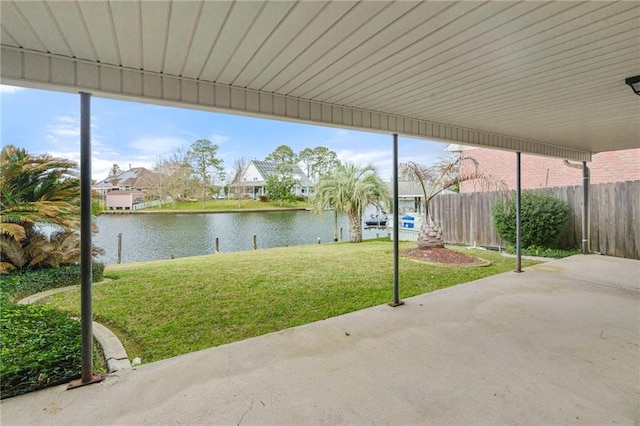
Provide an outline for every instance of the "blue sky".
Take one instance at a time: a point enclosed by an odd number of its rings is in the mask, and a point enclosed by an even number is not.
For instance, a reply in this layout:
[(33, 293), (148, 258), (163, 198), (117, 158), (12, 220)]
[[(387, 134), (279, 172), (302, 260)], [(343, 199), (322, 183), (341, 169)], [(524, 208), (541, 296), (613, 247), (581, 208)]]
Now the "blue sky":
[[(91, 112), (92, 118), (92, 177), (97, 180), (106, 177), (109, 169), (116, 162), (122, 170), (132, 167), (147, 167), (151, 170), (159, 157), (168, 157), (180, 147), (186, 148), (197, 139), (208, 139), (219, 145), (219, 157), (223, 159), (225, 168), (231, 171), (235, 159), (242, 157), (261, 160), (281, 144), (289, 145), (296, 153), (307, 147), (325, 146), (335, 151), (341, 160), (376, 165), (382, 178), (388, 181), (392, 173), (392, 136), (387, 135), (271, 120), (113, 100), (92, 96)], [(46, 153), (79, 161), (79, 95), (49, 91), (0, 86), (0, 124), (2, 145), (13, 144), (35, 154)], [(445, 144), (429, 141), (401, 137), (399, 141), (400, 162), (410, 160), (429, 165), (448, 154), (444, 150)]]

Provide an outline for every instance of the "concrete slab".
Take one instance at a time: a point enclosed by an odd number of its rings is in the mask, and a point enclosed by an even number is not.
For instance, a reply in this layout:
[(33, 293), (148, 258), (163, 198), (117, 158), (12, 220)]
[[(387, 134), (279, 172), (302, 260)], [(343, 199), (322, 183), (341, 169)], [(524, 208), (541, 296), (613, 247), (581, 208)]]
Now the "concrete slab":
[(381, 306), (291, 329), (118, 372), (101, 383), (68, 391), (61, 386), (6, 400), (0, 404), (2, 424), (475, 424), (571, 424), (637, 424), (640, 420), (640, 261), (593, 256), (579, 256), (530, 267), (522, 274), (508, 273), (405, 300), (404, 307)]

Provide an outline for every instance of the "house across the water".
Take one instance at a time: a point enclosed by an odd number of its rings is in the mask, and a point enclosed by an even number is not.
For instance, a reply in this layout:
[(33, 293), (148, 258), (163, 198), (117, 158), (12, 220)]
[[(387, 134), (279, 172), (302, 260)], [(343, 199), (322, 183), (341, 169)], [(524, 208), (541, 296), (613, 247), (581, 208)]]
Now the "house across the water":
[[(231, 184), (230, 196), (236, 197), (235, 189), (238, 188), (239, 196), (245, 198), (257, 198), (262, 195), (266, 195), (266, 184), (268, 177), (276, 173), (276, 164), (273, 162), (252, 160), (239, 181)], [(295, 196), (307, 197), (313, 192), (314, 184), (298, 165), (292, 165), (293, 178), (297, 181), (292, 190)]]
[(152, 187), (153, 172), (143, 167), (136, 167), (110, 176), (105, 179), (100, 181), (92, 187), (93, 191), (97, 192), (101, 200), (105, 202), (107, 210), (123, 209), (127, 210), (132, 209), (134, 205), (144, 201), (144, 193)]

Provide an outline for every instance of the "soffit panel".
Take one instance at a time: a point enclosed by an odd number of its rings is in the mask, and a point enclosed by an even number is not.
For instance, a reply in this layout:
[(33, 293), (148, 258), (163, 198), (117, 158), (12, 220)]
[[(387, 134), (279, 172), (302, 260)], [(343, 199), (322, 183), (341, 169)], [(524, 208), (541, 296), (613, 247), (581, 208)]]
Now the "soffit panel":
[(141, 30), (142, 26), (142, 18), (141, 3), (130, 1), (119, 1), (110, 3), (113, 16), (114, 28), (117, 35), (117, 39), (122, 65), (128, 68), (139, 69), (143, 68), (142, 57), (142, 34)]
[(398, 3), (385, 3), (384, 8), (380, 8), (371, 18), (358, 27), (346, 38), (340, 41), (318, 58), (316, 63), (311, 63), (304, 67), (298, 67), (299, 73), (277, 90), (283, 93), (299, 93), (303, 90), (302, 86), (313, 87), (314, 80), (317, 84), (318, 78), (333, 70), (348, 57), (350, 62), (356, 60), (351, 56), (369, 42), (370, 47), (369, 53), (374, 53), (381, 45), (374, 40), (394, 22), (401, 19), (410, 11), (420, 7), (420, 3), (406, 1)]
[(49, 52), (61, 52), (62, 55), (73, 56), (73, 53), (64, 37), (52, 18), (48, 5), (40, 2), (24, 2), (11, 2), (12, 4), (32, 27), (37, 29), (37, 38), (44, 48)]
[[(452, 82), (447, 86), (433, 88), (428, 99), (434, 101), (434, 107), (441, 111), (447, 108), (447, 102), (455, 107), (459, 106), (460, 100), (464, 98), (467, 102), (487, 98), (487, 93), (491, 91), (491, 97), (496, 99), (503, 93), (507, 93), (515, 87), (519, 90), (533, 84), (532, 80), (547, 78), (547, 73), (553, 74), (555, 80), (560, 73), (565, 73), (563, 81), (573, 85), (572, 75), (567, 74), (567, 70), (574, 72), (576, 67), (583, 67), (587, 65), (589, 69), (600, 65), (602, 55), (617, 56), (619, 50), (624, 49), (629, 46), (636, 48), (638, 43), (636, 39), (636, 29), (632, 19), (614, 26), (599, 38), (592, 42), (583, 37), (546, 49), (544, 55), (538, 51), (526, 56), (521, 56), (522, 60), (514, 60), (502, 66), (479, 68), (472, 68), (477, 71), (473, 79), (463, 77), (457, 82)], [(398, 97), (406, 103), (411, 102), (417, 95), (402, 99), (402, 93), (407, 94), (405, 89), (397, 97), (386, 100), (394, 107), (398, 105)], [(430, 113), (428, 107), (423, 113)]]
[(229, 2), (222, 2), (212, 1), (210, 2), (205, 2), (200, 13), (200, 18), (194, 32), (192, 41), (189, 48), (185, 48), (187, 55), (180, 74), (186, 77), (193, 78), (199, 78), (217, 43), (220, 34), (225, 25), (228, 15), (231, 10), (233, 3)]
[(4, 31), (9, 34), (11, 38), (19, 47), (39, 51), (47, 51), (41, 39), (37, 36), (37, 32), (29, 22), (25, 18), (14, 2), (3, 2), (2, 7), (2, 19), (1, 23)]
[[(77, 2), (58, 2), (54, 4), (47, 3), (48, 8), (55, 22), (55, 24), (60, 30), (63, 36), (70, 46), (71, 52), (71, 56), (92, 61), (99, 60), (97, 53), (89, 35), (89, 31), (81, 15), (80, 8)], [(62, 51), (53, 50), (50, 46), (49, 51), (56, 54), (63, 55)]]
[(327, 70), (317, 79), (321, 82), (310, 81), (304, 91), (298, 91), (297, 96), (315, 99), (329, 99), (333, 95), (338, 95), (351, 88), (350, 83), (356, 80), (366, 81), (364, 73), (378, 63), (386, 59), (397, 55), (407, 49), (418, 46), (431, 34), (436, 33), (444, 27), (447, 22), (453, 22), (461, 15), (467, 14), (481, 7), (482, 3), (468, 2), (458, 2), (454, 3), (440, 2), (424, 3), (402, 19), (391, 23), (359, 49), (349, 54), (340, 64)]
[(200, 2), (186, 2), (184, 6), (177, 8), (172, 8), (168, 23), (168, 33), (166, 39), (166, 49), (163, 56), (162, 63), (162, 72), (166, 74), (175, 75), (181, 75), (183, 66), (186, 60), (190, 45), (195, 35), (195, 32), (198, 26), (200, 16), (204, 3)]
[(294, 58), (267, 84), (261, 89), (272, 92), (291, 94), (284, 86), (299, 74), (301, 70), (305, 70), (309, 67), (315, 64), (321, 64), (324, 60), (324, 55), (333, 50), (343, 42), (354, 43), (350, 38), (353, 33), (358, 30), (360, 26), (369, 21), (378, 13), (382, 11), (388, 4), (381, 2), (376, 2), (366, 3), (362, 2), (355, 5), (344, 13), (333, 25), (314, 40), (298, 55)]
[[(169, 19), (173, 3), (169, 2), (144, 1), (140, 3), (142, 15), (139, 31), (142, 35), (141, 55), (143, 64), (142, 69), (155, 72), (162, 72), (166, 50), (167, 39), (169, 28)], [(130, 48), (134, 49), (135, 45), (130, 45)]]
[(210, 56), (201, 74), (197, 78), (209, 81), (218, 81), (219, 75), (233, 55), (236, 49), (240, 46), (255, 20), (268, 3), (266, 2), (235, 2), (233, 5), (216, 41)]
[[(385, 88), (382, 92), (374, 92), (375, 95), (388, 97), (391, 102), (409, 97), (421, 97), (425, 92), (432, 94), (455, 88), (468, 81), (476, 82), (486, 76), (492, 76), (514, 64), (518, 67), (526, 57), (525, 49), (531, 46), (541, 45), (544, 40), (554, 37), (549, 31), (544, 32), (545, 26), (534, 24), (528, 27), (516, 20), (509, 24), (515, 30), (497, 38), (494, 34), (488, 41), (485, 37), (477, 37), (460, 47), (441, 52), (437, 57), (426, 57), (424, 65), (419, 62), (412, 67), (407, 67), (396, 75), (400, 84)], [(528, 21), (535, 19), (545, 19), (539, 15), (547, 16), (549, 6), (545, 5), (534, 10), (526, 16)], [(349, 97), (349, 101), (369, 101), (372, 93), (362, 88), (353, 96)], [(555, 8), (552, 20), (541, 20), (548, 25), (553, 25), (553, 21), (564, 14)], [(576, 13), (575, 7), (565, 11), (569, 19)], [(571, 4), (561, 2), (560, 6)], [(346, 92), (342, 96), (350, 94)]]
[(217, 81), (228, 84), (233, 84), (236, 79), (256, 53), (262, 49), (262, 45), (268, 40), (274, 31), (280, 24), (292, 11), (296, 4), (295, 2), (287, 1), (277, 1), (279, 2), (267, 3), (263, 10), (256, 18), (255, 22), (249, 28), (245, 38), (242, 41), (220, 73)]
[(116, 35), (114, 31), (113, 18), (110, 3), (101, 1), (95, 2), (87, 2), (83, 1), (78, 3), (81, 15), (88, 30), (88, 34), (90, 41), (94, 47), (99, 61), (105, 63), (116, 65), (122, 65), (119, 48)]
[(480, 6), (470, 3), (476, 7), (465, 19), (460, 18), (457, 11), (452, 8), (437, 17), (437, 21), (426, 27), (429, 31), (424, 37), (395, 52), (351, 77), (341, 82), (331, 89), (318, 95), (325, 101), (343, 103), (349, 94), (356, 94), (361, 95), (363, 90), (376, 93), (380, 89), (379, 84), (385, 84), (387, 89), (395, 83), (403, 82), (406, 77), (405, 70), (424, 76), (427, 68), (442, 54), (453, 50), (455, 54), (461, 54), (460, 50), (466, 49), (468, 44), (482, 36), (482, 40), (493, 37), (500, 37), (500, 26), (514, 16), (518, 16), (539, 7), (536, 2), (514, 4), (506, 2), (484, 4)]
[[(534, 44), (527, 49), (520, 44), (510, 45), (505, 49), (497, 51), (493, 56), (473, 55), (475, 60), (465, 61), (465, 52), (454, 48), (450, 53), (454, 59), (458, 56), (461, 65), (450, 67), (443, 73), (431, 65), (439, 65), (433, 58), (428, 59), (429, 63), (423, 65), (428, 69), (411, 68), (407, 62), (406, 67), (393, 69), (395, 77), (384, 74), (384, 78), (376, 77), (356, 83), (353, 88), (346, 88), (339, 96), (322, 98), (325, 102), (348, 103), (363, 103), (368, 100), (367, 95), (371, 97), (383, 97), (391, 102), (395, 99), (426, 94), (433, 96), (440, 94), (450, 100), (455, 93), (460, 93), (467, 98), (471, 89), (471, 96), (485, 97), (477, 91), (487, 79), (495, 86), (499, 86), (504, 82), (500, 79), (501, 73), (507, 73), (511, 79), (519, 78), (518, 72), (526, 72), (544, 62), (553, 62), (564, 54), (573, 55), (573, 49), (582, 45), (588, 46), (591, 41), (598, 38), (588, 35), (595, 30), (591, 28), (561, 35), (557, 33), (567, 29), (557, 27), (527, 40), (526, 44)], [(594, 25), (603, 32), (597, 36), (604, 38), (623, 30), (617, 28), (618, 21), (601, 23), (599, 16), (594, 16)], [(630, 20), (629, 15), (619, 13), (619, 20)], [(458, 49), (465, 49), (468, 44), (473, 45), (473, 39)], [(511, 40), (511, 33), (507, 39)], [(488, 44), (491, 50), (493, 45)], [(384, 86), (382, 92), (380, 85)]]
[(286, 67), (299, 55), (303, 52), (340, 19), (343, 15), (356, 6), (356, 2), (330, 2), (304, 27), (290, 41), (286, 46), (286, 48), (279, 51), (277, 56), (266, 66), (250, 84), (250, 87), (259, 90), (263, 90), (278, 74), (282, 73), (281, 77), (286, 78), (292, 78), (296, 70), (287, 70)]
[(245, 64), (243, 68), (231, 83), (241, 87), (253, 87), (253, 82), (263, 71), (266, 67), (277, 59), (281, 52), (287, 49), (288, 47), (298, 36), (329, 4), (328, 2), (315, 1), (311, 2), (296, 2), (291, 10), (284, 19), (273, 26), (273, 30), (260, 46), (254, 51), (253, 55)]

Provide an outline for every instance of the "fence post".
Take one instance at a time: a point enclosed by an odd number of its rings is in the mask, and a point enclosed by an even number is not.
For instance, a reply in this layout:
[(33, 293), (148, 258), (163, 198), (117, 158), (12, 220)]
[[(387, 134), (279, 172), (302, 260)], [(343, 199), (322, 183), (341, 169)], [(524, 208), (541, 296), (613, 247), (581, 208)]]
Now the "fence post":
[(215, 253), (220, 253), (219, 248), (219, 237), (216, 237), (215, 240)]
[(119, 233), (117, 236), (117, 264), (119, 264), (121, 263), (122, 255), (122, 233)]
[(257, 235), (255, 234), (253, 234), (253, 249), (256, 250), (257, 248)]

